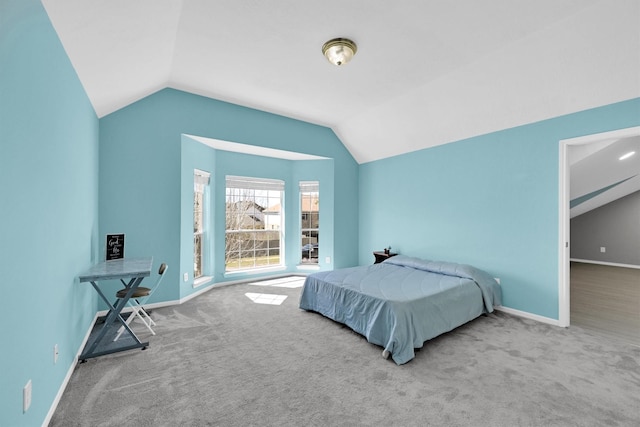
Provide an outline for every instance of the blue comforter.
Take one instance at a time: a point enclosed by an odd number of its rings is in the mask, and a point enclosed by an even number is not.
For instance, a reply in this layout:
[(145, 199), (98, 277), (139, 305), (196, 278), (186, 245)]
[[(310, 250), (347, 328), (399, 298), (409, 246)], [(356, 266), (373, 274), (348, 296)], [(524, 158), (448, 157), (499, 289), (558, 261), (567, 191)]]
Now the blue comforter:
[(493, 312), (494, 306), (501, 305), (501, 291), (499, 285), (488, 273), (468, 265), (424, 260), (398, 255), (379, 264), (315, 273), (306, 278), (300, 301), (300, 308), (317, 312), (331, 319), (344, 324), (366, 337), (369, 342), (382, 346), (385, 354), (389, 354), (397, 364), (406, 363), (415, 356), (414, 349), (422, 347), (424, 342), (461, 325), (487, 312)]

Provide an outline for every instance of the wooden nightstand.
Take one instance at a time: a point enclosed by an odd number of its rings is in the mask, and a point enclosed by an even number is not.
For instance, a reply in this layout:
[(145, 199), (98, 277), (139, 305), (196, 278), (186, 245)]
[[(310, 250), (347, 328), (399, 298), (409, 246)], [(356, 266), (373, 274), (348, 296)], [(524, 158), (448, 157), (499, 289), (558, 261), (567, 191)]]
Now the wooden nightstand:
[(374, 264), (376, 264), (396, 255), (398, 254), (396, 253), (387, 252), (381, 251), (374, 251), (373, 254), (375, 258), (375, 260)]

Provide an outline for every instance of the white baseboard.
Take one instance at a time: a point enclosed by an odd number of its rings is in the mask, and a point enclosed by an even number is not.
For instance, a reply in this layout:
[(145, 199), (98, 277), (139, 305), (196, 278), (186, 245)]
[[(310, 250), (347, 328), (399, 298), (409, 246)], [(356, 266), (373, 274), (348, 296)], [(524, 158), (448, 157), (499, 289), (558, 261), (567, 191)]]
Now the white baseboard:
[(499, 307), (495, 307), (496, 310), (520, 317), (529, 319), (548, 324), (555, 326), (561, 326), (558, 320), (526, 312), (506, 307), (502, 306), (497, 306)]
[[(144, 304), (144, 306), (151, 309), (165, 307), (182, 304), (214, 288), (239, 284), (255, 282), (261, 280), (269, 280), (284, 277), (295, 276), (306, 277), (306, 274), (296, 273), (288, 273), (284, 274), (280, 274), (270, 275), (265, 277), (244, 279), (239, 280), (211, 283), (203, 287), (197, 291), (181, 299), (148, 304)], [(98, 312), (97, 316), (105, 316), (108, 312), (108, 310), (102, 310)], [(132, 311), (131, 307), (127, 306), (122, 311), (124, 314)]]
[[(159, 302), (159, 303), (144, 304), (144, 307), (151, 309), (156, 308), (171, 306), (180, 304), (182, 302), (174, 300), (174, 301)], [(107, 310), (102, 310), (97, 312), (97, 317), (106, 316), (109, 311)], [(122, 309), (121, 313), (128, 313), (132, 312), (132, 308), (129, 306), (127, 306)]]
[(76, 367), (80, 356), (89, 338), (95, 324), (99, 316), (97, 312), (87, 331), (83, 340), (78, 349), (63, 381), (45, 419), (42, 424), (43, 427), (48, 426), (53, 416)]
[[(178, 305), (182, 304), (210, 290), (216, 286), (216, 284), (211, 284), (185, 297), (178, 300), (173, 300), (154, 303), (145, 303), (144, 306), (146, 308), (153, 309)], [(97, 317), (104, 316), (108, 314), (108, 310), (102, 310), (97, 313)], [(120, 312), (125, 313), (129, 313), (133, 310), (130, 306), (127, 306)], [(217, 284), (218, 288), (221, 284)]]
[(575, 262), (592, 264), (608, 266), (619, 267), (625, 268), (640, 269), (640, 265), (625, 264), (609, 262), (582, 259), (578, 259), (570, 258), (570, 261)]

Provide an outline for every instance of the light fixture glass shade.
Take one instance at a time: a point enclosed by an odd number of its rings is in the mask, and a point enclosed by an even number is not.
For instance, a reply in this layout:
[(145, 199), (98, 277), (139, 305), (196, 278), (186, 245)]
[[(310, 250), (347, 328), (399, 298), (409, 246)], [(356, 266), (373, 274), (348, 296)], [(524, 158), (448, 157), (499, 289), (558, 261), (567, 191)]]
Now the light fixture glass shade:
[(331, 63), (338, 66), (345, 64), (350, 61), (357, 51), (357, 46), (353, 41), (343, 38), (336, 38), (326, 42), (322, 48), (322, 52)]

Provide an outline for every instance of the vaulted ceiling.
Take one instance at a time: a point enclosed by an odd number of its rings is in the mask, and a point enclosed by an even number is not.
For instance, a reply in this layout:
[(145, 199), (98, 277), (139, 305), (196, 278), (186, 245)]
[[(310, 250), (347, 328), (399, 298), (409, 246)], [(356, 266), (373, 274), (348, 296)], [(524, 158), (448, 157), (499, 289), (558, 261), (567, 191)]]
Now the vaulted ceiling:
[[(359, 164), (640, 96), (640, 2), (636, 0), (406, 0), (394, 2), (379, 0), (270, 0), (41, 0), (99, 117), (106, 115), (159, 90), (169, 87), (331, 127)], [(617, 153), (638, 146), (638, 137), (617, 141), (608, 141), (572, 150), (571, 181), (572, 217), (640, 189), (640, 154), (620, 164)], [(329, 64), (321, 53), (321, 44), (334, 37), (348, 37), (356, 42), (359, 50), (351, 63), (338, 67)]]
[(640, 126), (634, 134), (636, 135), (621, 138), (610, 138), (584, 145), (574, 145), (569, 147), (570, 182), (570, 218), (577, 216), (636, 192), (640, 191)]
[[(99, 118), (166, 87), (170, 87), (331, 127), (358, 162), (362, 163), (640, 96), (640, 3), (636, 0), (405, 0), (394, 2), (379, 0), (270, 0), (43, 0), (44, 5)], [(358, 53), (351, 62), (338, 68), (328, 63), (320, 51), (323, 42), (335, 37), (349, 37), (358, 44)]]

